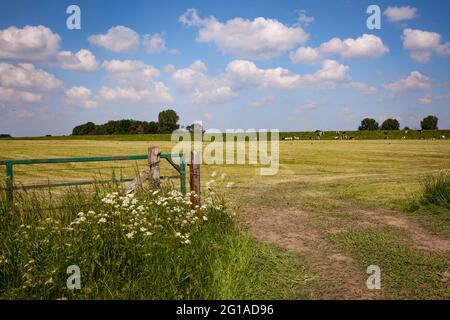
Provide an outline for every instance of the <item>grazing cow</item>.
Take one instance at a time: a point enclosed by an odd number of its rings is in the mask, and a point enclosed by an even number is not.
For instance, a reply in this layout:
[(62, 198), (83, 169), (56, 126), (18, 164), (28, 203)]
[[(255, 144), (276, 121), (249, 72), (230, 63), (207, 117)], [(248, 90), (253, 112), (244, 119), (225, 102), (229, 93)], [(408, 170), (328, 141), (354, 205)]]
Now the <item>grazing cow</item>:
[(445, 135), (441, 135), (440, 138), (441, 140), (445, 140), (446, 139)]
[(293, 137), (283, 137), (282, 140), (293, 140)]
[(406, 139), (406, 136), (402, 136), (402, 139)]
[(292, 137), (295, 139), (293, 140), (300, 140), (300, 137), (296, 136)]

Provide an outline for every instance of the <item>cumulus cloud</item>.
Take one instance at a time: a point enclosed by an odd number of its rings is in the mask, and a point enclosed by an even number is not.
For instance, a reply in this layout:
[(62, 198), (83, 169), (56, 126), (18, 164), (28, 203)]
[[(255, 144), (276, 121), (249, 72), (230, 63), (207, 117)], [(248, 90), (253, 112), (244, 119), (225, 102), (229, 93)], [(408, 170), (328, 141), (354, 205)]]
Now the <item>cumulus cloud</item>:
[(102, 86), (99, 92), (99, 100), (107, 102), (127, 102), (140, 103), (144, 102), (149, 103), (169, 103), (173, 101), (172, 97), (171, 97), (167, 87), (163, 83), (159, 82), (155, 82), (152, 87), (149, 87), (145, 89), (138, 89), (131, 87), (117, 87), (109, 88), (111, 87)]
[(441, 36), (439, 33), (407, 28), (403, 30), (403, 34), (402, 38), (403, 42), (403, 47), (410, 52), (410, 57), (415, 60), (421, 63), (428, 63), (432, 57), (433, 53), (443, 56), (450, 56), (450, 42), (445, 43), (445, 44), (441, 42)]
[(308, 40), (309, 36), (301, 27), (289, 27), (274, 19), (267, 19), (263, 17), (259, 17), (252, 20), (239, 18), (235, 18), (223, 23), (219, 21), (213, 16), (206, 18), (200, 18), (196, 9), (189, 9), (178, 19), (182, 24), (199, 28), (196, 41), (202, 43), (214, 43), (222, 53), (262, 60), (267, 60), (283, 53), (291, 49), (295, 46), (304, 44)]
[(47, 61), (55, 57), (59, 48), (59, 44), (61, 39), (59, 35), (52, 32), (52, 30), (42, 25), (36, 26), (30, 26), (28, 25), (20, 29), (13, 26), (3, 30), (0, 30), (0, 59), (6, 60), (34, 62)]
[(316, 64), (321, 62), (327, 57), (334, 55), (340, 55), (342, 58), (350, 60), (367, 59), (379, 57), (390, 51), (388, 47), (383, 43), (382, 39), (377, 36), (368, 34), (364, 34), (356, 39), (350, 38), (343, 40), (335, 38), (323, 43), (318, 47), (314, 48), (310, 47), (300, 47), (294, 52), (290, 52), (289, 57), (292, 62), (298, 64)]
[(42, 70), (37, 69), (31, 64), (22, 64), (14, 65), (6, 63), (0, 63), (0, 101), (5, 102), (13, 102), (34, 103), (42, 101), (45, 94), (62, 90), (63, 86), (62, 82), (52, 75)]
[(122, 85), (128, 85), (132, 86), (139, 87), (150, 85), (153, 83), (155, 77), (159, 76), (160, 72), (158, 69), (150, 65), (145, 64), (143, 61), (135, 60), (112, 60), (108, 61), (103, 61), (102, 67), (109, 73), (107, 78)]
[(10, 27), (0, 31), (0, 59), (21, 62), (43, 63), (51, 65), (56, 65), (66, 70), (81, 71), (94, 71), (98, 64), (95, 57), (90, 50), (82, 49), (75, 53), (68, 51), (59, 51), (61, 38), (60, 36), (47, 27), (41, 25), (39, 26), (26, 26), (20, 29), (15, 27)]
[(411, 20), (417, 16), (417, 9), (413, 7), (407, 6), (397, 7), (399, 6), (392, 6), (394, 7), (388, 6), (390, 7), (386, 8), (383, 14), (387, 17), (389, 22), (395, 22), (407, 20)]
[(36, 103), (42, 101), (43, 97), (43, 95), (38, 93), (35, 93), (8, 88), (0, 87), (0, 101), (3, 102), (16, 102), (21, 103), (19, 102), (28, 103)]
[(223, 77), (211, 77), (206, 74), (207, 69), (205, 64), (201, 61), (197, 60), (186, 68), (176, 70), (172, 73), (171, 78), (179, 91), (186, 93), (190, 93), (189, 98), (190, 102), (198, 104), (211, 103), (223, 103), (228, 101), (238, 95), (231, 87), (230, 83)]
[(141, 61), (137, 60), (111, 60), (103, 62), (102, 66), (108, 73), (107, 78), (119, 86), (111, 88), (103, 85), (99, 93), (99, 99), (103, 101), (124, 101), (137, 102), (160, 103), (168, 103), (174, 101), (164, 83), (156, 81), (155, 78), (160, 75), (160, 71), (156, 68)]
[(418, 71), (412, 71), (409, 76), (408, 76), (393, 83), (387, 84), (384, 87), (388, 90), (394, 93), (395, 92), (404, 91), (423, 90), (432, 88), (433, 84), (430, 78), (422, 74)]
[(127, 52), (132, 51), (138, 48), (139, 44), (139, 35), (133, 30), (127, 27), (123, 26), (116, 26), (109, 29), (106, 34), (91, 35), (88, 39), (90, 43), (107, 49), (116, 52)]
[(82, 49), (74, 54), (69, 51), (63, 51), (58, 53), (58, 59), (60, 63), (61, 68), (68, 70), (77, 71), (93, 71), (97, 69), (98, 64), (95, 57), (90, 50)]
[(351, 82), (345, 86), (347, 86), (349, 88), (357, 89), (358, 90), (364, 95), (368, 95), (375, 94), (377, 91), (377, 89), (365, 83), (359, 82)]
[(90, 89), (82, 86), (77, 86), (79, 87), (73, 87), (65, 91), (65, 95), (69, 104), (79, 106), (85, 109), (92, 109), (98, 107), (99, 105), (98, 101), (97, 101), (92, 97), (92, 93)]
[(167, 49), (166, 46), (165, 40), (163, 34), (157, 33), (156, 33), (152, 35), (145, 35), (144, 38), (143, 42), (143, 46), (148, 53), (152, 54), (164, 52)]
[[(238, 96), (241, 91), (262, 88), (279, 89), (284, 90), (304, 88), (333, 88), (341, 84), (346, 87), (359, 89), (366, 94), (374, 93), (376, 89), (362, 83), (353, 83), (349, 74), (349, 67), (332, 60), (326, 60), (322, 62), (322, 67), (313, 73), (301, 75), (292, 72), (284, 68), (279, 67), (275, 68), (259, 68), (254, 62), (246, 60), (233, 60), (228, 64), (223, 73), (216, 76), (212, 76), (208, 75), (206, 65), (201, 61), (197, 61), (186, 68), (177, 69), (171, 74), (171, 78), (178, 91), (188, 94), (191, 103), (224, 103)], [(256, 106), (269, 101), (265, 100), (252, 103)]]
[(321, 68), (312, 74), (299, 75), (281, 67), (264, 69), (258, 68), (253, 62), (245, 60), (234, 60), (227, 65), (226, 72), (226, 78), (238, 87), (248, 88), (251, 87), (261, 87), (259, 88), (269, 87), (281, 89), (291, 89), (304, 87), (321, 85), (334, 86), (338, 82), (350, 81), (350, 76), (348, 75), (349, 67), (341, 64), (333, 60), (324, 60)]
[(63, 83), (53, 75), (42, 70), (36, 68), (31, 64), (22, 64), (14, 65), (6, 63), (0, 63), (0, 86), (3, 87), (17, 89), (21, 89), (33, 92), (54, 92), (63, 89)]

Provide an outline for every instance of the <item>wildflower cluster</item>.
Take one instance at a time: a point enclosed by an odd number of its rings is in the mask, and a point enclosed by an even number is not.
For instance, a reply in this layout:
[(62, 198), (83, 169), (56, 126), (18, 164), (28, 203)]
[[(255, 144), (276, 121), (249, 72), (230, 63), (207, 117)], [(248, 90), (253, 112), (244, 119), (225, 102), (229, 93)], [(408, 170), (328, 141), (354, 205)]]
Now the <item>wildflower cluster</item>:
[[(94, 195), (86, 205), (74, 202), (58, 211), (33, 214), (21, 212), (14, 217), (16, 228), (3, 240), (11, 244), (7, 246), (18, 250), (0, 250), (0, 274), (7, 274), (16, 278), (17, 290), (25, 297), (43, 298), (48, 297), (60, 297), (68, 294), (65, 284), (67, 277), (66, 268), (75, 263), (83, 272), (83, 283), (96, 283), (106, 273), (120, 275), (124, 273), (138, 278), (145, 273), (149, 280), (159, 272), (149, 273), (153, 268), (157, 271), (161, 264), (167, 263), (167, 256), (176, 260), (189, 255), (192, 250), (198, 250), (204, 232), (211, 229), (217, 222), (228, 225), (229, 219), (223, 203), (219, 203), (212, 197), (213, 193), (207, 192), (202, 199), (202, 205), (196, 205), (194, 200), (197, 195), (193, 193), (183, 194), (176, 190), (163, 188), (159, 190), (142, 190), (134, 195), (112, 190)], [(168, 268), (168, 279), (173, 277)], [(84, 291), (85, 296), (91, 294)]]

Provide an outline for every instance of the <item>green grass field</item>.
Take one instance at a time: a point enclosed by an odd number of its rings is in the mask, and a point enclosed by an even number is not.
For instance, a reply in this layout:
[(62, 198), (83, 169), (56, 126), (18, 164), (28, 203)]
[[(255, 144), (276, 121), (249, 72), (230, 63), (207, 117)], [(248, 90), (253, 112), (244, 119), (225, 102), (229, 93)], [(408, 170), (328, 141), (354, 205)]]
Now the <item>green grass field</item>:
[[(424, 131), (412, 130), (404, 130), (388, 131), (378, 130), (376, 131), (340, 131), (339, 135), (346, 136), (346, 139), (364, 140), (393, 139), (407, 139), (411, 140), (430, 139), (439, 139), (443, 136), (450, 139), (450, 130), (428, 130)], [(171, 141), (171, 134), (129, 134), (127, 135), (111, 135), (107, 136), (101, 135), (88, 135), (72, 136), (73, 135), (62, 136), (23, 137), (1, 138), (3, 140), (97, 140), (120, 141)], [(279, 136), (281, 140), (284, 137), (297, 137), (302, 140), (314, 140), (318, 138), (317, 132), (305, 131), (303, 132), (280, 132)], [(335, 140), (338, 135), (336, 131), (324, 131), (319, 140)]]
[[(202, 165), (202, 186), (210, 179), (213, 172), (227, 174), (227, 180), (235, 183), (232, 188), (224, 188), (228, 201), (237, 213), (239, 223), (245, 234), (282, 252), (288, 252), (291, 262), (302, 281), (295, 282), (295, 274), (288, 277), (297, 284), (295, 290), (289, 287), (290, 294), (282, 297), (320, 299), (324, 298), (339, 299), (388, 299), (403, 298), (450, 299), (449, 277), (450, 273), (450, 212), (447, 208), (417, 205), (426, 177), (450, 169), (450, 142), (443, 140), (413, 140), (409, 139), (367, 140), (359, 136), (356, 141), (280, 141), (280, 169), (276, 176), (260, 176), (257, 165)], [(57, 138), (26, 140), (0, 140), (0, 159), (145, 154), (150, 145), (159, 145), (164, 153), (170, 151), (172, 143), (168, 141), (157, 141), (144, 136), (120, 137)], [(107, 176), (125, 166), (120, 174), (133, 175), (136, 163), (115, 163), (72, 164), (17, 166), (15, 176), (17, 183), (29, 183), (83, 179), (98, 175)], [(382, 290), (367, 290), (366, 285), (366, 267), (373, 264), (381, 266)], [(169, 164), (163, 166), (163, 173), (171, 170)], [(4, 168), (0, 168), (0, 176), (4, 178)], [(145, 161), (136, 164), (145, 167)]]

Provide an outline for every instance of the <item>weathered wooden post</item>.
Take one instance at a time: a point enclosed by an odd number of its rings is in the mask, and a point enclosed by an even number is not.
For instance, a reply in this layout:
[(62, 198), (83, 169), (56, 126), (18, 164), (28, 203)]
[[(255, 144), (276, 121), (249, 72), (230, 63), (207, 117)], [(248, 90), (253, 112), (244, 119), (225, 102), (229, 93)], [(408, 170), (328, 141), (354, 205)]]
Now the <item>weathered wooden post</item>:
[(156, 146), (149, 148), (148, 159), (150, 167), (150, 184), (155, 188), (159, 188), (160, 186), (160, 148)]
[(190, 164), (190, 191), (195, 193), (191, 196), (191, 202), (195, 205), (201, 205), (200, 192), (200, 165), (199, 152), (197, 151), (191, 151)]

